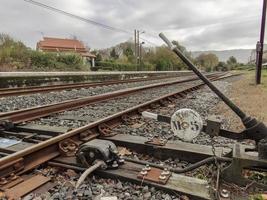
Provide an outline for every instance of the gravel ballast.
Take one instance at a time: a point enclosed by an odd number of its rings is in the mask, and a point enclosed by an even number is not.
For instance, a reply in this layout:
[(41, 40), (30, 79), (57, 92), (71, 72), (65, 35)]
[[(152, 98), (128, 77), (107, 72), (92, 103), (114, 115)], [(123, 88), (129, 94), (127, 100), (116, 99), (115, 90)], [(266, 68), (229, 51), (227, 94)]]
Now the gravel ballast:
[(113, 85), (101, 86), (86, 88), (67, 90), (50, 92), (48, 93), (39, 93), (27, 95), (17, 96), (4, 97), (0, 98), (0, 112), (6, 112), (11, 111), (38, 106), (56, 103), (68, 100), (97, 95), (118, 90), (129, 88), (137, 87), (156, 83), (172, 81), (185, 79), (185, 77), (180, 77), (176, 78), (172, 78), (155, 80), (130, 83), (126, 83)]
[(138, 105), (146, 102), (156, 98), (176, 91), (180, 91), (193, 85), (200, 83), (200, 81), (195, 81), (194, 84), (192, 82), (176, 84), (142, 91), (132, 94), (128, 96), (116, 98), (95, 104), (93, 104), (74, 110), (67, 111), (48, 117), (39, 119), (31, 123), (42, 125), (59, 126), (69, 127), (71, 129), (80, 127), (89, 123), (116, 113)]
[[(74, 185), (79, 177), (79, 173), (73, 171), (71, 177), (66, 170), (60, 170), (48, 167), (39, 171), (42, 175), (50, 176), (59, 183), (56, 187), (43, 194), (40, 194), (41, 199), (88, 199), (101, 200), (102, 197), (115, 197), (120, 200), (150, 200), (188, 200), (188, 197), (174, 193), (167, 193), (152, 187), (111, 179), (105, 179), (94, 176), (88, 178), (78, 190), (74, 189)], [(73, 111), (69, 111), (31, 122), (37, 124), (55, 126), (66, 126), (71, 129), (76, 128), (123, 110), (168, 93), (178, 87), (176, 86), (169, 86), (164, 88), (152, 89), (149, 92), (145, 91), (128, 97), (118, 98), (105, 102), (84, 107)], [(180, 98), (164, 107), (151, 109), (152, 112), (170, 116), (177, 110), (183, 108), (190, 108), (195, 110), (201, 115), (204, 121), (211, 114), (210, 111), (221, 101), (218, 97), (206, 87), (189, 94), (184, 98)], [(157, 136), (169, 140), (180, 140), (171, 133), (169, 124), (155, 121), (138, 116), (134, 119), (121, 125), (114, 130), (118, 133), (127, 134), (138, 136), (150, 137)], [(171, 167), (183, 168), (191, 164), (177, 159), (173, 159), (159, 160), (149, 156), (132, 153), (129, 157), (136, 159), (144, 160), (158, 164), (164, 165)], [(214, 168), (213, 164), (208, 166), (204, 166), (186, 174), (203, 179), (211, 178), (213, 174)], [(232, 78), (215, 82), (217, 87), (227, 94), (229, 87), (236, 78)], [(191, 142), (198, 144), (210, 145), (210, 137), (203, 133)], [(235, 141), (220, 137), (215, 137), (215, 146), (230, 146)], [(222, 128), (227, 128), (229, 125), (229, 120), (223, 120)], [(75, 116), (81, 120), (65, 119), (68, 117)], [(33, 194), (29, 194), (26, 200), (33, 199)], [(135, 126), (136, 124), (141, 126)]]

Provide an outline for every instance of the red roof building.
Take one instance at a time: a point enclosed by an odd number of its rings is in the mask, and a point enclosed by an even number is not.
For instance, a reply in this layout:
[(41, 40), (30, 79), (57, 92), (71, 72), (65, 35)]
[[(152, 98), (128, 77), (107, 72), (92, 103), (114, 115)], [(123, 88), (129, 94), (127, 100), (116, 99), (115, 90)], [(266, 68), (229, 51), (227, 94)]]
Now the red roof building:
[(69, 52), (76, 53), (80, 54), (84, 59), (89, 58), (92, 62), (92, 66), (94, 66), (94, 60), (96, 56), (93, 54), (89, 52), (89, 51), (84, 45), (81, 41), (74, 39), (65, 39), (48, 37), (44, 37), (43, 40), (42, 40), (37, 43), (37, 50), (45, 52), (54, 52), (61, 53), (61, 52), (65, 53)]

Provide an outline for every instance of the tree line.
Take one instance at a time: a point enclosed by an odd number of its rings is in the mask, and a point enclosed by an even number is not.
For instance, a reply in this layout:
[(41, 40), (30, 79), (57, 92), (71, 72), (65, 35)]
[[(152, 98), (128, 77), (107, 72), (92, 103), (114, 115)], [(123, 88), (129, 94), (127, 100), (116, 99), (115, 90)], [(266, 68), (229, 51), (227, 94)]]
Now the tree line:
[[(87, 66), (83, 61), (80, 55), (72, 53), (65, 54), (41, 52), (33, 50), (25, 46), (22, 42), (14, 40), (13, 38), (6, 34), (0, 34), (0, 71), (22, 70), (37, 71), (61, 71), (68, 70), (73, 71), (78, 70), (88, 70), (90, 66)], [(178, 70), (186, 70), (187, 66), (172, 52), (165, 46), (161, 46), (153, 48), (142, 48), (142, 57), (141, 62), (137, 62), (134, 52), (134, 44), (130, 42), (125, 42), (119, 52), (115, 47), (111, 49), (108, 55), (105, 55), (98, 50), (93, 51), (96, 56), (96, 61), (97, 69), (106, 70), (128, 71), (141, 70), (161, 71)], [(225, 62), (220, 62), (217, 56), (211, 53), (207, 54), (201, 54), (194, 59), (191, 54), (184, 46), (180, 45), (178, 41), (173, 41), (173, 44), (178, 48), (200, 69), (206, 71), (225, 71), (235, 69), (241, 69), (245, 66), (237, 62), (236, 58), (232, 56)]]
[[(142, 48), (142, 58), (141, 63), (136, 66), (136, 60), (133, 49), (133, 43), (128, 42), (123, 46), (126, 46), (120, 54), (117, 52), (115, 47), (111, 49), (110, 53), (108, 58), (103, 58), (100, 51), (94, 51), (97, 57), (96, 59), (98, 67), (101, 67), (117, 69), (119, 68), (133, 70), (137, 69), (146, 70), (164, 71), (173, 70), (186, 70), (187, 66), (172, 52), (165, 46), (161, 46), (153, 48)], [(237, 59), (233, 56), (229, 57), (229, 59), (225, 62), (219, 61), (219, 58), (215, 54), (211, 53), (203, 53), (199, 55), (194, 59), (192, 55), (184, 46), (180, 45), (178, 41), (171, 42), (178, 48), (200, 69), (204, 71), (225, 71), (237, 69), (241, 69), (246, 67), (246, 65), (237, 62)]]

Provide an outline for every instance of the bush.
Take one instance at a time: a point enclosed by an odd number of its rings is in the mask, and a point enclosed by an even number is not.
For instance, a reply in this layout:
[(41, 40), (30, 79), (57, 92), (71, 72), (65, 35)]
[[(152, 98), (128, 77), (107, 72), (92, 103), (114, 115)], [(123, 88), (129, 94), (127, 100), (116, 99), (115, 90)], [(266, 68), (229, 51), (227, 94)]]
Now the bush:
[(55, 67), (56, 60), (56, 54), (50, 53), (44, 53), (36, 51), (31, 51), (30, 57), (31, 63), (31, 65), (38, 68), (38, 67), (42, 68), (46, 68), (48, 69), (52, 67)]
[(12, 64), (12, 62), (27, 62), (28, 58), (28, 49), (22, 42), (18, 42), (14, 40), (9, 36), (6, 34), (0, 34), (0, 64)]
[(61, 53), (63, 54), (53, 53), (46, 53), (32, 50), (26, 47), (22, 42), (16, 41), (6, 34), (0, 34), (0, 70), (3, 71), (10, 70), (8, 71), (17, 70), (22, 70), (47, 71), (45, 70), (54, 71), (62, 71), (66, 70), (70, 71), (79, 70), (88, 70), (90, 66), (82, 64), (84, 63), (80, 55), (74, 54), (67, 54)]
[(73, 54), (65, 54), (47, 53), (35, 51), (32, 51), (30, 56), (31, 64), (35, 69), (40, 68), (44, 70), (61, 70), (59, 71), (66, 70), (71, 70), (69, 71), (78, 70), (83, 70), (87, 67), (83, 65), (83, 62), (81, 56)]
[(135, 70), (140, 69), (142, 71), (146, 71), (153, 70), (153, 66), (150, 64), (146, 63), (142, 63), (141, 66), (140, 66), (133, 64), (120, 63), (110, 62), (96, 62), (96, 66), (100, 69), (106, 70), (119, 71), (137, 71)]

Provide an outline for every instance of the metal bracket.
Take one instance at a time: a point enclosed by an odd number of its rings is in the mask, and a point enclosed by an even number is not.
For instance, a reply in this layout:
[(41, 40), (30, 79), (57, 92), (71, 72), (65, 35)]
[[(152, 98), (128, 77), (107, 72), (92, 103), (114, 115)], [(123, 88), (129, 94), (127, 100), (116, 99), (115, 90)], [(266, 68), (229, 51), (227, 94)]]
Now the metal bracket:
[(151, 168), (148, 166), (147, 166), (141, 170), (137, 176), (138, 179), (140, 179), (153, 182), (164, 185), (167, 184), (168, 181), (171, 176), (171, 172), (166, 169), (162, 170), (157, 168)]
[(59, 144), (59, 149), (62, 155), (69, 157), (71, 156), (75, 156), (75, 155), (77, 151), (79, 146), (74, 140), (70, 139), (68, 139), (61, 141)]
[(127, 123), (131, 120), (129, 116), (127, 115), (122, 115), (121, 118), (124, 123)]
[(100, 124), (98, 127), (98, 129), (102, 137), (110, 137), (115, 135), (115, 133), (112, 133), (111, 127), (106, 124), (102, 123), (104, 124)]

